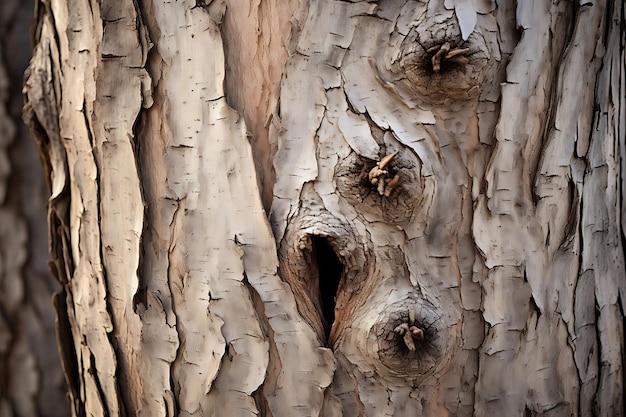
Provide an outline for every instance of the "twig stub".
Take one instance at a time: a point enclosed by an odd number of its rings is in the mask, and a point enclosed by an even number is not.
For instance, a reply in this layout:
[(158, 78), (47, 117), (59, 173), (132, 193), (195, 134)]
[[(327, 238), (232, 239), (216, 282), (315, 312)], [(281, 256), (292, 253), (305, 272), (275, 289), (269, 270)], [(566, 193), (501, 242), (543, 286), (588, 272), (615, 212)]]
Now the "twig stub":
[(442, 62), (448, 61), (463, 65), (467, 64), (470, 61), (463, 55), (469, 52), (469, 48), (462, 48), (450, 49), (452, 48), (449, 42), (445, 42), (443, 45), (431, 47), (427, 51), (427, 53), (436, 52), (431, 58), (432, 68), (434, 73), (440, 73)]
[(409, 351), (413, 352), (416, 350), (415, 341), (421, 341), (425, 339), (424, 330), (414, 325), (409, 326), (409, 323), (403, 323), (394, 328), (394, 332), (399, 335), (403, 336), (403, 340)]
[(368, 176), (370, 184), (375, 185), (379, 194), (385, 197), (389, 197), (392, 191), (400, 185), (400, 177), (397, 173), (390, 179), (390, 172), (386, 167), (399, 152), (400, 151), (394, 151), (394, 152), (385, 156), (369, 171)]

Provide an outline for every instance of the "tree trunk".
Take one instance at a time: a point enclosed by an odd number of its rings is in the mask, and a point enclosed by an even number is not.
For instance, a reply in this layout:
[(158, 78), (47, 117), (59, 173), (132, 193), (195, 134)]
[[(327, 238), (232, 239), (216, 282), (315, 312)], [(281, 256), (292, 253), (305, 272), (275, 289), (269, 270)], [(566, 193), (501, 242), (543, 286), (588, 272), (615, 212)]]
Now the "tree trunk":
[(623, 179), (626, 119), (625, 12), (619, 1), (527, 2), (457, 0), (353, 2), (326, 0), (88, 2), (39, 2), (35, 53), (26, 77), (26, 117), (41, 149), (51, 186), (49, 210), (53, 269), (64, 290), (56, 298), (61, 348), (74, 415), (323, 416), (551, 416), (624, 415), (624, 266)]
[(47, 268), (46, 186), (35, 143), (31, 139), (27, 128), (19, 121), (23, 102), (21, 92), (23, 72), (30, 57), (28, 29), (32, 22), (32, 2), (17, 0), (3, 0), (0, 5), (0, 417), (68, 416), (69, 412), (63, 375), (55, 343), (54, 310), (50, 300), (58, 285)]

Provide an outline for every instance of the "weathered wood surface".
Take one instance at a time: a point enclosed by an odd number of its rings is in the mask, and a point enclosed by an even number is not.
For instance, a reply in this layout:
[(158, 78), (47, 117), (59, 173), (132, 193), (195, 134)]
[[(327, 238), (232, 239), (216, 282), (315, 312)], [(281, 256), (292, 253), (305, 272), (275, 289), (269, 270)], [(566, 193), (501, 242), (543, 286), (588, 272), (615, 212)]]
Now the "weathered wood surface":
[(64, 379), (55, 342), (54, 311), (50, 296), (59, 287), (47, 267), (48, 256), (46, 214), (46, 185), (36, 145), (30, 137), (28, 129), (21, 121), (22, 96), (21, 92), (23, 72), (27, 65), (30, 55), (28, 31), (33, 19), (31, 2), (16, 0), (5, 0), (0, 3), (0, 417), (59, 417), (69, 415), (69, 405), (66, 400)]
[(444, 1), (331, 1), (95, 2), (72, 0), (42, 4), (36, 34), (38, 42), (26, 84), (27, 107), (52, 185), (50, 212), (54, 266), (64, 290), (56, 305), (65, 313), (61, 341), (75, 415), (431, 416), (624, 415), (624, 335), (623, 160), (626, 120), (624, 7), (617, 1), (574, 2)]

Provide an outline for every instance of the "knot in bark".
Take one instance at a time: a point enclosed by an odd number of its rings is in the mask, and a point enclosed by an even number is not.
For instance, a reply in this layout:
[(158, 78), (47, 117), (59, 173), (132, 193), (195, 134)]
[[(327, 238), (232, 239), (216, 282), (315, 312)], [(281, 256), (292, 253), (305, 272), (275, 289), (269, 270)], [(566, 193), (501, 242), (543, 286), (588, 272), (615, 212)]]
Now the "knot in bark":
[(421, 196), (423, 191), (424, 183), (421, 173), (421, 163), (413, 153), (397, 150), (386, 155), (374, 164), (371, 160), (357, 155), (353, 153), (346, 158), (339, 162), (335, 170), (335, 179), (338, 191), (341, 196), (368, 218), (378, 218), (385, 222), (403, 227), (410, 222), (417, 207), (422, 200)]
[[(436, 376), (443, 372), (448, 362), (446, 358), (452, 344), (449, 332), (442, 316), (434, 305), (416, 294), (409, 294), (406, 298), (389, 305), (384, 305), (369, 311), (363, 311), (353, 320), (351, 325), (342, 336), (342, 339), (351, 340), (356, 346), (342, 345), (342, 352), (346, 353), (354, 363), (365, 363), (378, 374), (384, 378), (405, 380), (415, 385), (432, 376)], [(365, 345), (360, 345), (359, 340), (367, 341)], [(365, 339), (360, 338), (366, 335)]]
[[(350, 292), (358, 289), (359, 283), (364, 279), (359, 279), (368, 269), (363, 267), (368, 264), (367, 248), (361, 244), (350, 224), (343, 219), (338, 218), (323, 209), (309, 207), (301, 207), (298, 214), (292, 218), (279, 247), (279, 274), (290, 286), (297, 301), (297, 307), (301, 315), (315, 330), (323, 343), (330, 343), (329, 337), (335, 321), (335, 307), (340, 309), (350, 298)], [(322, 207), (322, 205), (312, 204), (311, 206)]]
[(424, 22), (424, 25), (413, 27), (400, 46), (399, 58), (392, 63), (392, 71), (398, 78), (398, 87), (426, 103), (438, 105), (452, 101), (464, 101), (478, 98), (483, 82), (492, 80), (498, 68), (500, 56), (495, 59), (489, 45), (493, 40), (486, 40), (490, 35), (485, 35), (479, 30), (474, 31), (465, 42), (461, 39), (460, 31), (448, 31), (443, 36), (433, 34), (438, 34), (441, 24), (436, 22)]

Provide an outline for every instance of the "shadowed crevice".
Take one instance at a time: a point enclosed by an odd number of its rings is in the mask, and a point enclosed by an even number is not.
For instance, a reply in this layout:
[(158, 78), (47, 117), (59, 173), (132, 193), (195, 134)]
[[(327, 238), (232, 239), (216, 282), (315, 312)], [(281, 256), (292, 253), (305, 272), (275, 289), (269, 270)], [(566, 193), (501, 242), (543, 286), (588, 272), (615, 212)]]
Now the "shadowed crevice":
[(320, 303), (322, 308), (323, 320), (327, 341), (335, 318), (335, 303), (337, 292), (344, 268), (342, 263), (325, 237), (315, 235), (311, 237), (312, 241), (312, 249), (313, 259), (317, 267)]

